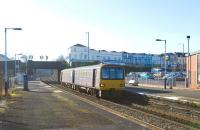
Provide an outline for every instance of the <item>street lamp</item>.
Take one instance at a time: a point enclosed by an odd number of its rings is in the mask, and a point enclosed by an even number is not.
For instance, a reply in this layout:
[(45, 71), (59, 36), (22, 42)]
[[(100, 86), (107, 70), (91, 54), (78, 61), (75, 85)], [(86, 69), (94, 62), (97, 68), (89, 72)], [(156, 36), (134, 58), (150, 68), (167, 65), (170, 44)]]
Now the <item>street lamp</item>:
[(166, 62), (166, 40), (156, 39), (156, 41), (164, 41), (165, 45), (165, 51), (164, 62), (165, 70), (164, 83), (164, 89), (166, 89), (166, 71), (167, 73), (166, 67), (167, 69)]
[(5, 90), (5, 94), (7, 94), (8, 88), (8, 73), (7, 60), (7, 30), (22, 30), (22, 28), (5, 28), (5, 55), (6, 59), (5, 60), (5, 69), (4, 78), (5, 82), (4, 80)]
[[(189, 65), (190, 63), (189, 58), (190, 58), (189, 45), (190, 36), (189, 34), (186, 38), (188, 39), (188, 54), (187, 63), (188, 61), (187, 70), (187, 74), (186, 87), (189, 87), (190, 80), (190, 76)], [(191, 67), (191, 66), (190, 65), (190, 67)]]
[(25, 73), (27, 76), (28, 72), (28, 60), (32, 60), (33, 58), (32, 54), (31, 56), (30, 54), (29, 57), (26, 55), (22, 54), (21, 58), (23, 59), (26, 65), (24, 66), (26, 66)]
[(88, 37), (88, 62), (89, 60), (89, 49), (90, 51), (89, 46), (89, 32), (86, 32), (86, 33)]

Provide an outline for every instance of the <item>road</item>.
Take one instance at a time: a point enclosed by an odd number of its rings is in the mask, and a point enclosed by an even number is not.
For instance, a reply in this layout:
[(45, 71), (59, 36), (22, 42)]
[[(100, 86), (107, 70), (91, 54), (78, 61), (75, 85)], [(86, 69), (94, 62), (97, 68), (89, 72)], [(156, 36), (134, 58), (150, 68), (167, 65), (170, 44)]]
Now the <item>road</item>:
[(29, 87), (30, 91), (26, 91), (18, 90), (4, 103), (0, 103), (0, 130), (40, 130), (38, 129), (45, 130), (149, 130), (146, 128), (141, 124), (141, 125), (120, 117), (109, 112), (103, 110), (80, 100), (77, 97), (70, 94), (63, 93), (63, 92), (55, 88), (53, 88), (39, 81), (29, 82)]

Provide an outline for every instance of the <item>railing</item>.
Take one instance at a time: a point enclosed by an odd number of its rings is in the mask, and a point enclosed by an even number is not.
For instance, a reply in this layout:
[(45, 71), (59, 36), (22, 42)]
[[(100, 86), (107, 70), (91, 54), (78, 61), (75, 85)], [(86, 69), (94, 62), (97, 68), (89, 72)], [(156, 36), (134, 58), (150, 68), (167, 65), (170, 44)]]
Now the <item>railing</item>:
[[(156, 87), (164, 87), (164, 79), (149, 79), (135, 78), (131, 77), (133, 78), (128, 77), (130, 78), (126, 78), (126, 82), (127, 84), (129, 80), (134, 79), (132, 80), (136, 80), (140, 83), (137, 85), (141, 86), (145, 86)], [(167, 79), (167, 87), (172, 87), (181, 88), (185, 88), (185, 81), (186, 83), (185, 79), (183, 79), (180, 81), (179, 79), (173, 78), (169, 78), (171, 79)]]

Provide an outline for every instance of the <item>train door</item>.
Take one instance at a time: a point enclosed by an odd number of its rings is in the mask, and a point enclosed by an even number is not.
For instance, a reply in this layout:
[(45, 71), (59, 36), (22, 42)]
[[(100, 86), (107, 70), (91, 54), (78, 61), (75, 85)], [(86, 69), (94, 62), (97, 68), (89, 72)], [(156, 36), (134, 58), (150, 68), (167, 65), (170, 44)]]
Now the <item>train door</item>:
[(72, 82), (74, 85), (75, 81), (75, 70), (72, 70)]
[(96, 69), (93, 69), (93, 74), (92, 87), (95, 87), (96, 83), (96, 71), (97, 73)]

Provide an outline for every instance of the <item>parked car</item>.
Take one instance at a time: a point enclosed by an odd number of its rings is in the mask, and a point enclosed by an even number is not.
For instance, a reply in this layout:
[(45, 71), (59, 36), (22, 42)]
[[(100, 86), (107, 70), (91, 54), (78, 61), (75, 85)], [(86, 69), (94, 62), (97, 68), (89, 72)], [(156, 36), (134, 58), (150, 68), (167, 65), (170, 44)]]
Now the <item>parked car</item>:
[(140, 78), (145, 79), (154, 79), (154, 76), (152, 74), (144, 72), (145, 73), (141, 73), (140, 76)]
[(169, 79), (173, 79), (171, 78), (181, 81), (185, 80), (186, 75), (181, 72), (169, 72), (171, 73), (167, 73), (164, 77), (163, 75), (163, 80), (164, 78)]
[(131, 81), (130, 79), (128, 83), (129, 85), (138, 86), (139, 83), (138, 80), (131, 79)]

